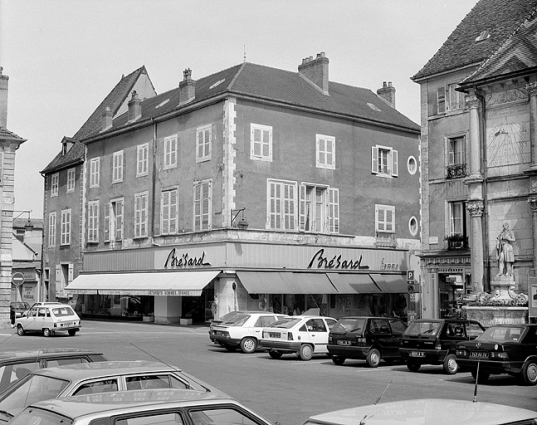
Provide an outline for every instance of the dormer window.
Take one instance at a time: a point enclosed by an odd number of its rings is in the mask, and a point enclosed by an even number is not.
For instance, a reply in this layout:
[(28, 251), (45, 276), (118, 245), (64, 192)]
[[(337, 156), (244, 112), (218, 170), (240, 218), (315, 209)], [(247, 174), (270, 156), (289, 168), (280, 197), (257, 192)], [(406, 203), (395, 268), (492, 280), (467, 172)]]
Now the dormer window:
[(485, 40), (489, 38), (490, 38), (490, 32), (489, 34), (488, 30), (485, 30), (480, 33), (480, 34), (475, 40), (476, 42), (480, 42)]

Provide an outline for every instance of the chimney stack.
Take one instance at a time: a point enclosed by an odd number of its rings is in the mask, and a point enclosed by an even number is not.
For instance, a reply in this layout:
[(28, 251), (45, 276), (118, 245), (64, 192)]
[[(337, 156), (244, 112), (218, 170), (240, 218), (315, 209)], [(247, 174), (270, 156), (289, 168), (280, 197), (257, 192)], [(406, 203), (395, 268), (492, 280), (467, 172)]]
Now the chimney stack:
[(9, 77), (3, 74), (3, 69), (4, 68), (0, 67), (0, 127), (7, 128), (7, 115), (8, 93), (8, 83)]
[[(112, 113), (109, 107), (107, 106), (102, 115), (102, 131), (106, 131), (112, 127)], [(130, 119), (130, 114), (129, 117)]]
[(183, 80), (179, 84), (179, 106), (183, 105), (191, 101), (195, 98), (195, 89), (196, 81), (192, 80), (191, 76), (192, 72), (190, 68), (186, 68), (183, 73)]
[(128, 103), (128, 120), (129, 122), (133, 122), (137, 120), (141, 117), (142, 114), (141, 101), (138, 96), (136, 91), (134, 91), (133, 90), (131, 99)]
[(383, 82), (383, 87), (377, 90), (377, 95), (378, 95), (384, 99), (394, 108), (395, 108), (395, 89), (392, 85), (392, 82)]
[(299, 65), (298, 69), (299, 73), (319, 88), (324, 94), (329, 95), (329, 59), (325, 56), (325, 52), (320, 52), (315, 59), (311, 56), (302, 60), (302, 64)]

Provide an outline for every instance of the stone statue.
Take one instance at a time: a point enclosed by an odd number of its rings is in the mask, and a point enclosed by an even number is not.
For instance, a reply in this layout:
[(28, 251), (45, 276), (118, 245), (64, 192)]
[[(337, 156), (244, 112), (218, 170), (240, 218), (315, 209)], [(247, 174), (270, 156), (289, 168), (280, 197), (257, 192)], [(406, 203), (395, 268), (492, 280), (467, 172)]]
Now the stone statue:
[(516, 239), (513, 231), (509, 229), (509, 224), (505, 222), (503, 225), (503, 231), (498, 235), (496, 244), (498, 265), (499, 271), (497, 275), (498, 276), (504, 275), (509, 276), (513, 276), (513, 270), (514, 256), (512, 242), (514, 242)]

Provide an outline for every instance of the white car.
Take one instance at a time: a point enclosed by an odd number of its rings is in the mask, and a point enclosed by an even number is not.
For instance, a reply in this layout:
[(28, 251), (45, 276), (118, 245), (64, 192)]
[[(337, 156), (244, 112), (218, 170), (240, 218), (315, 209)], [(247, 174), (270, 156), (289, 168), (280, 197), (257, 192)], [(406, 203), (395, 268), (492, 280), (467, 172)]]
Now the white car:
[(39, 303), (28, 310), (23, 316), (16, 318), (15, 325), (17, 333), (20, 336), (30, 332), (41, 333), (46, 337), (50, 337), (57, 332), (68, 332), (69, 336), (73, 336), (81, 329), (81, 321), (79, 316), (74, 311), (70, 305), (55, 303)]
[(286, 317), (285, 315), (266, 312), (244, 312), (236, 315), (231, 319), (213, 327), (213, 340), (230, 351), (232, 351), (239, 347), (245, 353), (254, 353), (258, 347), (258, 343), (260, 339), (263, 328), (282, 318)]
[(313, 354), (321, 353), (328, 354), (327, 346), (330, 329), (337, 323), (336, 319), (330, 317), (320, 316), (295, 316), (289, 319), (279, 321), (263, 329), (260, 345), (263, 349), (268, 349), (270, 357), (277, 359), (281, 357), (283, 353), (295, 353), (303, 360), (311, 360)]

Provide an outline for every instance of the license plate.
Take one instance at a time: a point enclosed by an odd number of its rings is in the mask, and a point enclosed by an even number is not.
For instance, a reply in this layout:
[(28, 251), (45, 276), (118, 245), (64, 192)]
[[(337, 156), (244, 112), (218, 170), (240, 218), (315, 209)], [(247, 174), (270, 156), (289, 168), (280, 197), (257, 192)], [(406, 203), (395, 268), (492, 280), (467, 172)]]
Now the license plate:
[(269, 333), (269, 337), (274, 338), (281, 338), (281, 333)]
[(338, 340), (337, 343), (339, 345), (351, 345), (351, 341), (345, 340)]
[(410, 354), (411, 357), (425, 357), (425, 353), (423, 352), (415, 351), (411, 351)]
[(470, 357), (475, 358), (487, 358), (489, 357), (487, 352), (471, 352), (470, 355)]

